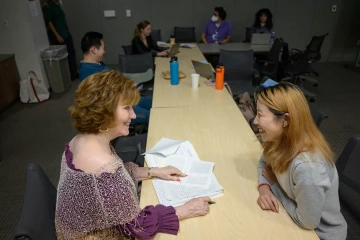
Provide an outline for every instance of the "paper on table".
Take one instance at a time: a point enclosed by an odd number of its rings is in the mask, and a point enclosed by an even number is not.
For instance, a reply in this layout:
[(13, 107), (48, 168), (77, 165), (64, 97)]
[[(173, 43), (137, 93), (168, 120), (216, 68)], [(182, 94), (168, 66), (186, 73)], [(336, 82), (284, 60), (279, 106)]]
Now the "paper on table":
[(182, 172), (189, 176), (182, 178), (180, 182), (170, 182), (170, 183), (196, 187), (208, 189), (209, 187), (211, 178), (212, 170), (213, 172), (214, 163), (210, 162), (202, 161), (194, 158), (173, 155), (166, 158), (164, 166), (172, 166), (178, 168)]
[(196, 46), (193, 44), (180, 44), (180, 47), (184, 47), (193, 48)]
[(178, 200), (187, 199), (195, 197), (198, 197), (199, 195), (204, 196), (213, 195), (217, 193), (218, 194), (222, 194), (223, 189), (222, 187), (218, 182), (214, 174), (212, 173), (211, 172), (210, 181), (211, 179), (210, 184), (208, 188), (206, 189), (202, 188), (179, 185), (176, 186), (165, 183), (162, 184), (165, 194), (165, 198), (170, 201), (174, 201)]
[(163, 167), (164, 165), (165, 157), (167, 156), (174, 155), (194, 158), (199, 159), (199, 158), (194, 148), (190, 142), (188, 141), (175, 140), (164, 138), (162, 138), (153, 148), (148, 151), (144, 153), (147, 164), (150, 167)]
[(154, 187), (160, 204), (164, 205), (165, 206), (171, 206), (175, 207), (180, 206), (184, 204), (190, 200), (196, 197), (200, 197), (207, 196), (211, 198), (212, 199), (219, 197), (223, 195), (223, 191), (217, 191), (205, 193), (199, 191), (197, 187), (192, 190), (187, 190), (191, 193), (190, 194), (185, 190), (184, 192), (180, 189), (191, 188), (193, 187), (190, 187), (178, 185), (172, 185), (167, 189), (170, 189), (172, 193), (173, 192), (183, 192), (181, 193), (192, 195), (191, 197), (183, 198), (185, 197), (178, 198), (180, 199), (173, 198), (173, 200), (167, 198), (169, 198), (166, 194), (166, 189), (165, 185), (167, 185), (168, 184), (160, 181), (152, 181)]

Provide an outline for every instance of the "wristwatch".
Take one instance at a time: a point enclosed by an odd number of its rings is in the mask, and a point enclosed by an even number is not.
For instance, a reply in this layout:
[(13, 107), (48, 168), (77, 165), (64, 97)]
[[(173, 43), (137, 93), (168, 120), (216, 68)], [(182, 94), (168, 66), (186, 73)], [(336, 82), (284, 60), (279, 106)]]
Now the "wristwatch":
[(149, 167), (147, 172), (148, 174), (148, 178), (151, 179), (152, 179), (152, 177), (150, 173), (151, 167)]

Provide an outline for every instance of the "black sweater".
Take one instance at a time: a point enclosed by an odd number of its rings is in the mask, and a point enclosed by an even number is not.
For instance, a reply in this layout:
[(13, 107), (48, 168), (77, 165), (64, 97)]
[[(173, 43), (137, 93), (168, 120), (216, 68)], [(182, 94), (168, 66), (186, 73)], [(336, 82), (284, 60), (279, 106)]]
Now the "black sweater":
[(135, 37), (132, 41), (132, 54), (142, 54), (150, 52), (152, 52), (152, 56), (154, 57), (158, 54), (156, 53), (159, 52), (164, 51), (164, 49), (158, 46), (152, 38), (151, 35), (147, 37), (146, 38), (148, 46), (149, 47), (145, 46), (145, 45), (139, 36)]

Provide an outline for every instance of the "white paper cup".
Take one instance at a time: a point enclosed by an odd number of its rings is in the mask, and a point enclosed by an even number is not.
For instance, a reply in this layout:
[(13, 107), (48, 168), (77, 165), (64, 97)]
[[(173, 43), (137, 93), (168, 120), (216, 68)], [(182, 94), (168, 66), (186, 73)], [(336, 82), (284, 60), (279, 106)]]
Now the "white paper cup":
[(199, 79), (200, 75), (195, 73), (193, 74), (191, 74), (192, 83), (192, 87), (193, 89), (197, 89), (199, 85)]

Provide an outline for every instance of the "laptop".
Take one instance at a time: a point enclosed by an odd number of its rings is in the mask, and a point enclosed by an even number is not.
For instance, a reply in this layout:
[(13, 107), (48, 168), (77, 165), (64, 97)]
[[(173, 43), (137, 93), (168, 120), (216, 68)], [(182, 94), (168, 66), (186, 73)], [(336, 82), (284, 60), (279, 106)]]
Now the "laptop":
[(169, 54), (168, 53), (167, 57), (172, 57), (176, 55), (179, 51), (180, 43), (175, 43), (171, 48)]
[(204, 63), (197, 61), (192, 60), (192, 63), (197, 74), (210, 80), (215, 80), (214, 73), (210, 64), (208, 63)]
[(266, 45), (270, 44), (270, 40), (271, 34), (265, 34), (253, 33), (252, 35), (251, 44), (254, 45)]

